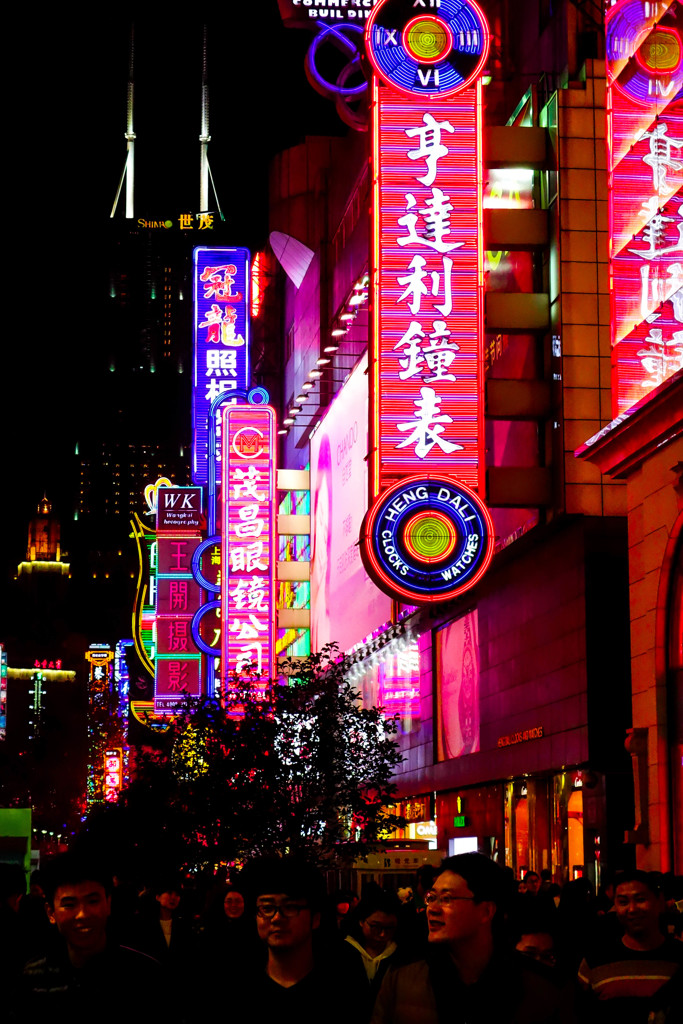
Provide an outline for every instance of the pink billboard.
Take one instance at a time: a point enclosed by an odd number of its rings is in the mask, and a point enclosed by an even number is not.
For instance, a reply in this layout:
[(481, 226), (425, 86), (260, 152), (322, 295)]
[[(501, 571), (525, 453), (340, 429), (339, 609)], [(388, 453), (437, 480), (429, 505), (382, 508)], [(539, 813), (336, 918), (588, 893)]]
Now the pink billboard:
[(380, 591), (365, 573), (360, 557), (358, 539), (363, 518), (368, 506), (368, 396), (367, 357), (364, 356), (331, 406), (311, 442), (312, 546), (311, 587), (311, 645), (318, 652), (325, 643), (336, 642), (342, 651), (346, 651), (391, 618), (391, 599)]
[(447, 760), (478, 751), (480, 746), (479, 682), (478, 629), (477, 610), (475, 608), (436, 633), (436, 648), (438, 699), (438, 760)]

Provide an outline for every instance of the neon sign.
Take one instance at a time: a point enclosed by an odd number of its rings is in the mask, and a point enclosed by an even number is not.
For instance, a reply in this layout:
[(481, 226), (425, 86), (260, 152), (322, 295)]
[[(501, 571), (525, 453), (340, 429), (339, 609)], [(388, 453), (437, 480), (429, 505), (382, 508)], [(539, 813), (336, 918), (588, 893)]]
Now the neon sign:
[(106, 749), (104, 759), (104, 785), (103, 790), (105, 802), (116, 802), (122, 787), (122, 750), (118, 748), (116, 749)]
[(606, 29), (608, 84), (608, 131), (612, 364), (616, 415), (630, 407), (683, 366), (683, 99), (683, 70), (679, 4), (664, 2), (645, 4), (635, 0), (621, 0), (607, 12)]
[(474, 585), (486, 570), (493, 554), (494, 532), (490, 514), (476, 494), (451, 478), (432, 476), (415, 476), (406, 478), (385, 491), (369, 512), (363, 524), (361, 551), (366, 569), (379, 586), (396, 594), (403, 600), (419, 600), (425, 603), (450, 600)]
[(231, 688), (235, 677), (251, 669), (260, 677), (271, 678), (274, 667), (275, 628), (276, 496), (276, 414), (271, 406), (230, 405), (223, 407), (223, 436), (225, 440), (222, 487), (222, 638), (222, 674), (226, 691)]
[[(195, 248), (194, 253), (194, 364), (193, 399), (193, 479), (196, 484), (208, 484), (208, 423), (210, 407), (215, 398), (223, 392), (247, 388), (249, 377), (249, 315), (250, 253), (245, 248)], [(220, 464), (220, 443), (215, 457)]]
[(191, 627), (193, 617), (201, 602), (201, 593), (192, 571), (192, 558), (195, 549), (202, 539), (199, 527), (202, 511), (202, 489), (197, 487), (160, 487), (157, 496), (156, 607), (156, 639), (154, 712), (173, 711), (187, 695), (196, 696), (200, 693), (201, 655), (193, 642)]
[(373, 10), (366, 32), (368, 55), (376, 74), (398, 91), (412, 96), (450, 96), (472, 86), (483, 71), (488, 56), (489, 34), (487, 22), (478, 5), (470, 0), (439, 0), (438, 15), (426, 11), (414, 17), (415, 5), (411, 0), (385, 0)]
[[(420, 554), (410, 548), (410, 531), (400, 539), (402, 570), (396, 574), (375, 526), (385, 513), (384, 492), (412, 475), (438, 476), (445, 487), (459, 482), (472, 490), (484, 492), (482, 368), (483, 364), (482, 119), (480, 75), (488, 56), (489, 36), (485, 18), (476, 3), (442, 0), (437, 13), (416, 14), (409, 0), (385, 0), (374, 9), (366, 30), (366, 46), (377, 77), (373, 81), (373, 241), (372, 245), (373, 333), (371, 352), (371, 495), (376, 499), (361, 533), (361, 548), (367, 572), (384, 591), (407, 601), (430, 601), (431, 576), (438, 592), (460, 592), (464, 587), (441, 587), (436, 575), (420, 567)], [(429, 521), (454, 539), (461, 526), (447, 502)]]

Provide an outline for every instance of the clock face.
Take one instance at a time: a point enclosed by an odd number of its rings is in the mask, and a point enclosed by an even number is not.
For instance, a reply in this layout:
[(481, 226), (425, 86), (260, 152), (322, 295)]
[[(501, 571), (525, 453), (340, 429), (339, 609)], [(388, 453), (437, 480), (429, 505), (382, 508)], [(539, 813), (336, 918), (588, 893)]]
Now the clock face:
[(425, 96), (446, 97), (466, 89), (475, 82), (484, 69), (489, 49), (489, 30), (484, 14), (473, 0), (440, 0), (436, 14), (428, 10), (416, 15), (414, 0), (384, 0), (374, 7), (366, 28), (366, 48), (375, 73), (389, 86), (404, 94)]
[(397, 599), (416, 604), (450, 600), (473, 586), (487, 569), (493, 553), (494, 530), (488, 510), (475, 493), (453, 478), (428, 474), (408, 477), (381, 493), (366, 515), (361, 531), (360, 551), (367, 572), (380, 588)]

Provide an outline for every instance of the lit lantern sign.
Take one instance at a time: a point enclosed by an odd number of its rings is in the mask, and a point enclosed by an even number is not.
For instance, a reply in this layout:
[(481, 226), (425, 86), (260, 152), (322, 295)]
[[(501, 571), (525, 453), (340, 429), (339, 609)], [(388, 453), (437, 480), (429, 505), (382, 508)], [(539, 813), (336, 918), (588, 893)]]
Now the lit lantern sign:
[[(247, 388), (249, 380), (249, 308), (250, 254), (246, 248), (195, 248), (194, 253), (194, 361), (193, 396), (193, 481), (197, 484), (208, 484), (208, 415), (213, 400), (222, 392)], [(220, 462), (220, 436), (217, 448), (217, 462)]]
[[(382, 590), (409, 603), (445, 599), (434, 594), (453, 549), (466, 542), (459, 517), (446, 504), (419, 522), (423, 542), (431, 529), (442, 558), (423, 561), (417, 575), (406, 569), (398, 580), (376, 533), (384, 490), (413, 475), (439, 477), (442, 489), (465, 484), (469, 501), (488, 527), (486, 508), (472, 491), (484, 491), (483, 424), (483, 286), (481, 96), (480, 76), (488, 56), (489, 32), (483, 13), (471, 0), (441, 0), (437, 13), (417, 13), (412, 0), (384, 0), (374, 8), (366, 30), (366, 47), (376, 75), (373, 80), (373, 325), (371, 385), (371, 489), (376, 504), (370, 509), (361, 534), (361, 551), (367, 571)], [(410, 553), (411, 526), (402, 536), (402, 567), (420, 563), (419, 552)], [(473, 573), (447, 589), (450, 597), (472, 586), (481, 573)], [(492, 534), (481, 538), (486, 566), (489, 560)]]
[(608, 134), (611, 297), (612, 305), (611, 327), (614, 409), (616, 415), (633, 405), (683, 366), (683, 102), (683, 73), (680, 6), (677, 2), (642, 3), (638, 0), (619, 0), (607, 13), (606, 28), (608, 84)]
[(230, 689), (235, 677), (251, 669), (266, 681), (272, 677), (274, 665), (275, 623), (276, 499), (276, 422), (274, 410), (269, 406), (230, 405), (223, 408), (223, 437), (225, 441), (222, 475), (222, 607), (223, 611), (221, 672), (226, 690)]
[(188, 696), (198, 696), (201, 690), (201, 655), (192, 640), (191, 620), (201, 604), (201, 590), (192, 573), (192, 554), (202, 539), (200, 528), (202, 513), (202, 489), (198, 487), (159, 487), (157, 497), (156, 624), (155, 688), (154, 707), (155, 712), (173, 711)]
[(105, 802), (116, 802), (122, 787), (122, 750), (119, 748), (115, 749), (108, 749), (105, 751), (104, 764), (104, 784), (103, 789)]

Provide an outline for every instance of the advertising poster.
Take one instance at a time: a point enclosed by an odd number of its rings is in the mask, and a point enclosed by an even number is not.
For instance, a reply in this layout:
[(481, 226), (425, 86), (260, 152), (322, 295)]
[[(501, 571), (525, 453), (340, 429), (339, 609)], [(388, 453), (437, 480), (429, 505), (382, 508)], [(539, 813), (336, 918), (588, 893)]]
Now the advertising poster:
[(474, 609), (436, 633), (436, 645), (438, 696), (438, 757), (440, 761), (458, 757), (478, 751), (480, 747), (478, 629), (477, 610)]
[(335, 400), (311, 441), (312, 549), (311, 582), (311, 641), (313, 651), (319, 651), (326, 642), (336, 642), (342, 651), (348, 650), (390, 619), (391, 599), (380, 591), (368, 577), (361, 562), (358, 541), (362, 520), (367, 508), (368, 396), (367, 357), (364, 356)]

